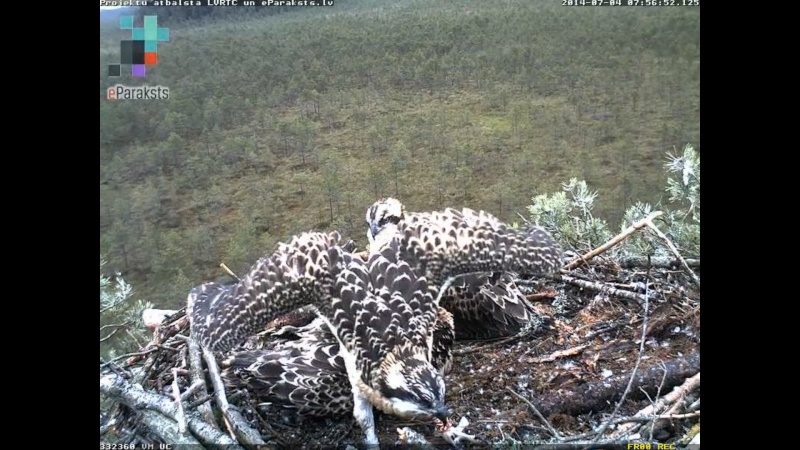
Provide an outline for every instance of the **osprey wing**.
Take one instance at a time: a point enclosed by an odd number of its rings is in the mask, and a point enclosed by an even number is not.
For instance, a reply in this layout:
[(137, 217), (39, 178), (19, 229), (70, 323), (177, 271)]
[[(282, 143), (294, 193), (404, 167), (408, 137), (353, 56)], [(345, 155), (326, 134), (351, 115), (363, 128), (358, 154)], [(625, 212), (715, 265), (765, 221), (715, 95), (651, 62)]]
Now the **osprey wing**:
[(385, 248), (381, 253), (372, 255), (366, 265), (354, 262), (345, 267), (337, 279), (335, 289), (339, 296), (333, 300), (334, 315), (332, 323), (345, 347), (355, 356), (363, 381), (368, 382), (370, 375), (378, 366), (386, 354), (397, 346), (410, 344), (424, 349), (430, 354), (434, 329), (437, 320), (438, 308), (426, 280), (417, 276), (408, 264), (397, 259), (397, 254)]
[(398, 235), (387, 245), (398, 253), (400, 259), (407, 261), (420, 276), (425, 276), (430, 284), (440, 286), (450, 277), (475, 272), (515, 272), (533, 275), (539, 275), (557, 270), (561, 262), (561, 249), (546, 231), (537, 227), (524, 231), (513, 229), (492, 215), (482, 211), (446, 209), (440, 212), (413, 214), (398, 224)]
[(263, 330), (270, 320), (278, 315), (308, 304), (317, 306), (321, 311), (330, 313), (332, 288), (341, 268), (354, 260), (353, 256), (338, 247), (339, 233), (304, 233), (293, 238), (289, 243), (281, 244), (273, 255), (260, 259), (238, 283), (228, 286), (222, 286), (216, 283), (207, 283), (196, 287), (189, 293), (187, 311), (191, 324), (191, 335), (203, 345), (217, 351), (226, 351), (243, 342), (246, 338)]

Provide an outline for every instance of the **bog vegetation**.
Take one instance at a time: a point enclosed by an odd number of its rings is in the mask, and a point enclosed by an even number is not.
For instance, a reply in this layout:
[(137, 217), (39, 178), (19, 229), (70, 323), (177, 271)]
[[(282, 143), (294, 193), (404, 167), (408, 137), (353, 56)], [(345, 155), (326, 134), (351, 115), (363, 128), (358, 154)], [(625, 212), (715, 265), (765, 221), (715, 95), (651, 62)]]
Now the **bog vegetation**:
[[(147, 301), (162, 307), (181, 307), (191, 286), (218, 276), (220, 261), (240, 273), (276, 243), (302, 230), (337, 230), (363, 244), (364, 209), (380, 196), (398, 196), (412, 211), (461, 206), (487, 210), (510, 222), (521, 218), (551, 222), (564, 240), (577, 248), (590, 248), (657, 202), (683, 201), (676, 233), (691, 233), (699, 213), (699, 190), (696, 208), (678, 183), (665, 196), (666, 174), (662, 167), (668, 152), (685, 159), (684, 144), (699, 142), (699, 8), (566, 8), (558, 2), (504, 1), (341, 1), (332, 8), (302, 8), (243, 13), (224, 8), (204, 14), (156, 11), (163, 25), (170, 27), (170, 42), (159, 46), (159, 65), (147, 74), (146, 84), (170, 87), (169, 101), (104, 101), (105, 88), (118, 82), (106, 76), (106, 64), (118, 60), (118, 41), (125, 36), (112, 23), (100, 26), (100, 248), (106, 277), (120, 271), (135, 288), (132, 301)], [(557, 218), (577, 215), (590, 220), (580, 227)]]

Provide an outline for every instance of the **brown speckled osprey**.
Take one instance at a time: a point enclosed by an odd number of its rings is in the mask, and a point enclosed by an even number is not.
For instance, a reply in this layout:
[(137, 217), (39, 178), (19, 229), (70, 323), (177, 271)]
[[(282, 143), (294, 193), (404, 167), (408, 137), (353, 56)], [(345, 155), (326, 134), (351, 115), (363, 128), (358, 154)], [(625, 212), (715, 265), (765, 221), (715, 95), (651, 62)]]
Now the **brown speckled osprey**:
[[(282, 324), (266, 335), (261, 348), (234, 352), (222, 362), (222, 376), (228, 388), (245, 390), (261, 402), (277, 405), (304, 415), (320, 417), (331, 417), (342, 416), (353, 412), (353, 395), (343, 359), (339, 354), (339, 344), (321, 317), (300, 317), (295, 324)], [(444, 375), (450, 370), (452, 357), (453, 331), (452, 316), (445, 310), (439, 307), (439, 315), (434, 329), (431, 364)]]
[[(213, 282), (195, 288), (189, 293), (187, 313), (191, 319), (191, 336), (207, 348), (227, 352), (261, 330), (276, 316), (309, 304), (314, 306), (321, 322), (326, 325), (338, 348), (314, 348), (313, 352), (323, 351), (322, 355), (307, 356), (305, 361), (325, 359), (335, 368), (337, 362), (330, 352), (336, 350), (345, 370), (353, 398), (353, 414), (365, 433), (368, 446), (377, 444), (371, 406), (402, 417), (427, 417), (446, 418), (443, 377), (434, 360), (434, 329), (444, 323), (439, 305), (441, 288), (451, 285), (457, 276), (479, 272), (514, 272), (536, 274), (555, 270), (560, 262), (560, 251), (547, 233), (540, 231), (525, 233), (512, 229), (486, 213), (448, 210), (393, 223), (394, 231), (366, 262), (340, 248), (338, 233), (304, 233), (281, 245), (273, 255), (262, 259), (235, 285), (226, 288)], [(281, 362), (287, 375), (295, 366)]]
[[(513, 275), (506, 273), (474, 273), (459, 277), (443, 294), (440, 305), (453, 314), (456, 339), (485, 339), (513, 335), (527, 326), (536, 327), (545, 322), (536, 312), (515, 283)], [(367, 235), (372, 253), (378, 251), (398, 232), (400, 223), (406, 221), (413, 223), (434, 220), (447, 220), (448, 215), (456, 215), (484, 220), (499, 228), (504, 225), (497, 219), (483, 212), (478, 213), (468, 209), (457, 211), (451, 209), (440, 212), (423, 212), (407, 213), (404, 206), (395, 198), (386, 198), (376, 202), (367, 210), (366, 217), (368, 229)], [(532, 236), (541, 236), (545, 249), (552, 241), (545, 231), (538, 229), (531, 229)], [(553, 255), (544, 251), (543, 256), (552, 263)], [(544, 267), (543, 272), (553, 271), (556, 267)], [(557, 247), (553, 246), (554, 251), (558, 252)]]

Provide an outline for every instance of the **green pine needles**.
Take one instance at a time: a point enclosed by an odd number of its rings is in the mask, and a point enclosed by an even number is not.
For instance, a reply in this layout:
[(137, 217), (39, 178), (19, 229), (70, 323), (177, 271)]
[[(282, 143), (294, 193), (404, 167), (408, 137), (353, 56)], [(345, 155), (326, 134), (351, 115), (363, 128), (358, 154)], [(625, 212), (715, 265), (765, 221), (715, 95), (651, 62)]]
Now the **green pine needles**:
[[(699, 257), (700, 251), (700, 156), (691, 144), (684, 146), (682, 154), (668, 153), (665, 166), (668, 176), (666, 191), (669, 199), (665, 202), (660, 201), (655, 205), (639, 202), (630, 206), (624, 213), (621, 226), (623, 230), (657, 210), (664, 211), (663, 215), (655, 220), (660, 229), (671, 239), (684, 257)], [(574, 178), (563, 185), (563, 190), (550, 195), (545, 194), (534, 197), (528, 209), (531, 221), (551, 232), (557, 240), (567, 247), (579, 252), (583, 252), (598, 247), (611, 238), (614, 234), (605, 220), (596, 217), (591, 213), (598, 193), (590, 189), (585, 181)], [(662, 241), (649, 233), (642, 232), (635, 235), (610, 252), (613, 257), (633, 256), (668, 256), (672, 254)]]
[[(134, 351), (142, 344), (148, 342), (150, 338), (142, 321), (142, 311), (147, 308), (153, 308), (152, 304), (139, 300), (133, 301), (133, 290), (131, 285), (127, 283), (118, 272), (113, 278), (100, 273), (100, 353), (101, 359), (109, 359), (115, 357), (118, 352), (124, 353)], [(100, 263), (101, 270), (106, 263), (101, 256)]]

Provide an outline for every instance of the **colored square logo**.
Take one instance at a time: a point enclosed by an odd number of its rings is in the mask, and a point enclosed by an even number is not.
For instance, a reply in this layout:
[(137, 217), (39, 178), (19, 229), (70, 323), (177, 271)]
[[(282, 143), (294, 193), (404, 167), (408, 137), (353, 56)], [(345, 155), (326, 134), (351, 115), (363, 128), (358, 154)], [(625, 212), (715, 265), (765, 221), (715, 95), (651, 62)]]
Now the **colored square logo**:
[(133, 29), (134, 18), (133, 16), (129, 16), (123, 15), (124, 16), (120, 16), (120, 29)]
[(158, 26), (158, 17), (154, 15), (142, 16), (142, 26), (137, 27), (135, 23), (135, 17), (131, 15), (124, 15), (120, 17), (120, 30), (131, 30), (131, 38), (120, 41), (120, 63), (108, 64), (108, 77), (121, 77), (121, 65), (131, 65), (131, 75), (136, 78), (145, 77), (146, 66), (155, 66), (158, 62), (158, 42), (169, 42), (169, 28)]

